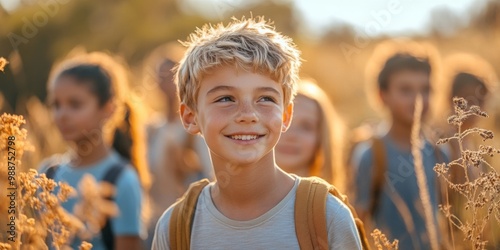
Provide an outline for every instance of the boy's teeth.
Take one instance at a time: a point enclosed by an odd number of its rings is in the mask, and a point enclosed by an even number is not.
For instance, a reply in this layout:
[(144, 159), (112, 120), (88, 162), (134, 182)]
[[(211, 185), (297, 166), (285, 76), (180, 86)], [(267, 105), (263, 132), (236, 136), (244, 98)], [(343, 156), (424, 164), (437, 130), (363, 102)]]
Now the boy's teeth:
[(233, 139), (238, 140), (250, 140), (257, 139), (257, 135), (234, 135), (230, 137)]

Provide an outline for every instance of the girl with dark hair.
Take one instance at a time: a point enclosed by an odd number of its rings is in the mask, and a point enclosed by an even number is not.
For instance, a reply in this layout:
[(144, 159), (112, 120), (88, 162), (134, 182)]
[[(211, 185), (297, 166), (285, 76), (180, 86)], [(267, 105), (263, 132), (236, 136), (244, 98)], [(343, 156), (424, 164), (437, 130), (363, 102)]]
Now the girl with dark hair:
[[(56, 161), (45, 165), (45, 174), (56, 181), (64, 181), (76, 188), (84, 175), (90, 174), (98, 181), (107, 181), (115, 186), (114, 201), (118, 207), (120, 213), (115, 217), (109, 218), (101, 232), (95, 236), (90, 241), (94, 249), (141, 249), (141, 235), (144, 231), (143, 221), (144, 201), (143, 193), (149, 188), (149, 178), (147, 168), (144, 161), (145, 157), (144, 141), (141, 137), (143, 128), (138, 122), (138, 115), (127, 91), (127, 83), (125, 79), (124, 69), (108, 55), (101, 53), (91, 53), (65, 61), (53, 70), (48, 86), (49, 99), (52, 107), (54, 120), (63, 137), (69, 144), (70, 150)], [(78, 196), (63, 203), (63, 207), (70, 212), (74, 212)], [(71, 246), (75, 249), (80, 244), (80, 240), (76, 238)]]

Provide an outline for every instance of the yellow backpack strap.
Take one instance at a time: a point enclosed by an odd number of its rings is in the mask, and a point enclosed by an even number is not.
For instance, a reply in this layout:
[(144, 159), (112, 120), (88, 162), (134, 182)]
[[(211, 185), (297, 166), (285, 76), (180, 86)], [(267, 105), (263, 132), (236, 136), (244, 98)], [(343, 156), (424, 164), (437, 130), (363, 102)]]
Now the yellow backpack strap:
[(328, 191), (328, 187), (325, 185), (318, 185), (319, 183), (318, 179), (314, 178), (301, 178), (296, 192), (295, 211), (295, 225), (296, 233), (300, 248), (303, 250), (328, 249), (328, 238), (326, 220), (326, 199)]
[(202, 180), (192, 183), (189, 187), (186, 193), (174, 204), (174, 208), (171, 215), (169, 225), (169, 231), (170, 249), (186, 250), (190, 250), (190, 246), (191, 230), (194, 216), (199, 195), (205, 186), (209, 184), (209, 179), (202, 179)]
[(373, 176), (372, 180), (370, 202), (368, 211), (370, 216), (373, 216), (378, 208), (384, 182), (384, 175), (386, 171), (387, 167), (386, 157), (385, 146), (381, 138), (374, 137), (372, 140), (373, 164), (372, 172)]
[(319, 178), (315, 177), (300, 178), (299, 185), (297, 191), (295, 205), (295, 223), (296, 233), (300, 248), (307, 250), (328, 249), (328, 236), (326, 220), (326, 202), (328, 193), (338, 198), (348, 207), (352, 214), (360, 237), (363, 249), (370, 249), (364, 228), (363, 222), (359, 219), (354, 209), (348, 201), (347, 197), (339, 192), (334, 186)]

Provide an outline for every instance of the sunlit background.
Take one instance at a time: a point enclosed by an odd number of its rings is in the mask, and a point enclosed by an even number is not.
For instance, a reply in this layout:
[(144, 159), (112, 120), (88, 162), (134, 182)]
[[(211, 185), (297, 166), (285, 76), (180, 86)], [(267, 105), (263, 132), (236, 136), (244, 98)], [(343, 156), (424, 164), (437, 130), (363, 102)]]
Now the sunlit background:
[[(262, 15), (274, 21), (277, 30), (293, 38), (304, 55), (302, 75), (315, 78), (321, 87), (325, 89), (348, 126), (354, 128), (367, 121), (378, 118), (365, 97), (365, 66), (377, 44), (384, 40), (404, 37), (431, 44), (436, 47), (442, 57), (458, 52), (476, 53), (492, 64), (496, 73), (500, 76), (500, 1), (486, 0), (428, 1), (406, 0), (368, 1), (354, 0), (349, 1), (327, 0), (277, 0), (271, 1), (247, 0), (79, 0), (0, 0), (0, 55), (8, 59), (10, 63), (0, 78), (1, 105), (3, 111), (27, 115), (44, 113), (43, 104), (46, 99), (46, 83), (51, 66), (77, 47), (90, 51), (103, 50), (119, 55), (129, 64), (133, 87), (151, 109), (162, 109), (162, 100), (156, 99), (154, 85), (150, 84), (152, 67), (147, 60), (154, 49), (163, 44), (185, 40), (190, 32), (206, 23), (228, 22), (232, 16), (237, 18)], [(493, 115), (490, 126), (500, 126), (500, 105), (497, 94), (489, 108)], [(48, 116), (28, 119), (32, 126), (43, 126), (37, 123), (47, 123)], [(53, 150), (46, 146), (47, 150), (41, 154), (48, 154)], [(441, 90), (439, 82), (435, 82), (437, 91)]]

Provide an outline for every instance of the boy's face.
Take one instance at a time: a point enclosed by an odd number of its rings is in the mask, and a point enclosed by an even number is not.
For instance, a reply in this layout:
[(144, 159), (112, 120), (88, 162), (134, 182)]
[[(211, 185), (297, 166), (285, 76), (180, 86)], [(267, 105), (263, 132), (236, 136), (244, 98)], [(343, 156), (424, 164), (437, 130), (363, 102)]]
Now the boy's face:
[(390, 111), (394, 122), (398, 122), (410, 126), (412, 125), (416, 98), (418, 93), (422, 94), (423, 100), (423, 112), (422, 116), (424, 116), (428, 109), (430, 89), (430, 81), (429, 76), (425, 71), (404, 70), (393, 73), (389, 79), (387, 90), (381, 90), (380, 93), (381, 98), (385, 105)]
[(184, 104), (181, 104), (180, 110), (183, 122), (188, 132), (192, 134), (202, 133), (211, 152), (212, 161), (216, 164), (218, 162), (236, 165), (245, 165), (257, 163), (265, 158), (274, 162), (274, 147), (279, 139), (281, 132), (286, 131), (291, 120), (293, 105), (289, 104), (285, 106), (283, 102), (283, 91), (282, 86), (265, 75), (239, 70), (232, 66), (221, 66), (203, 78), (197, 97), (197, 111), (192, 110)]

